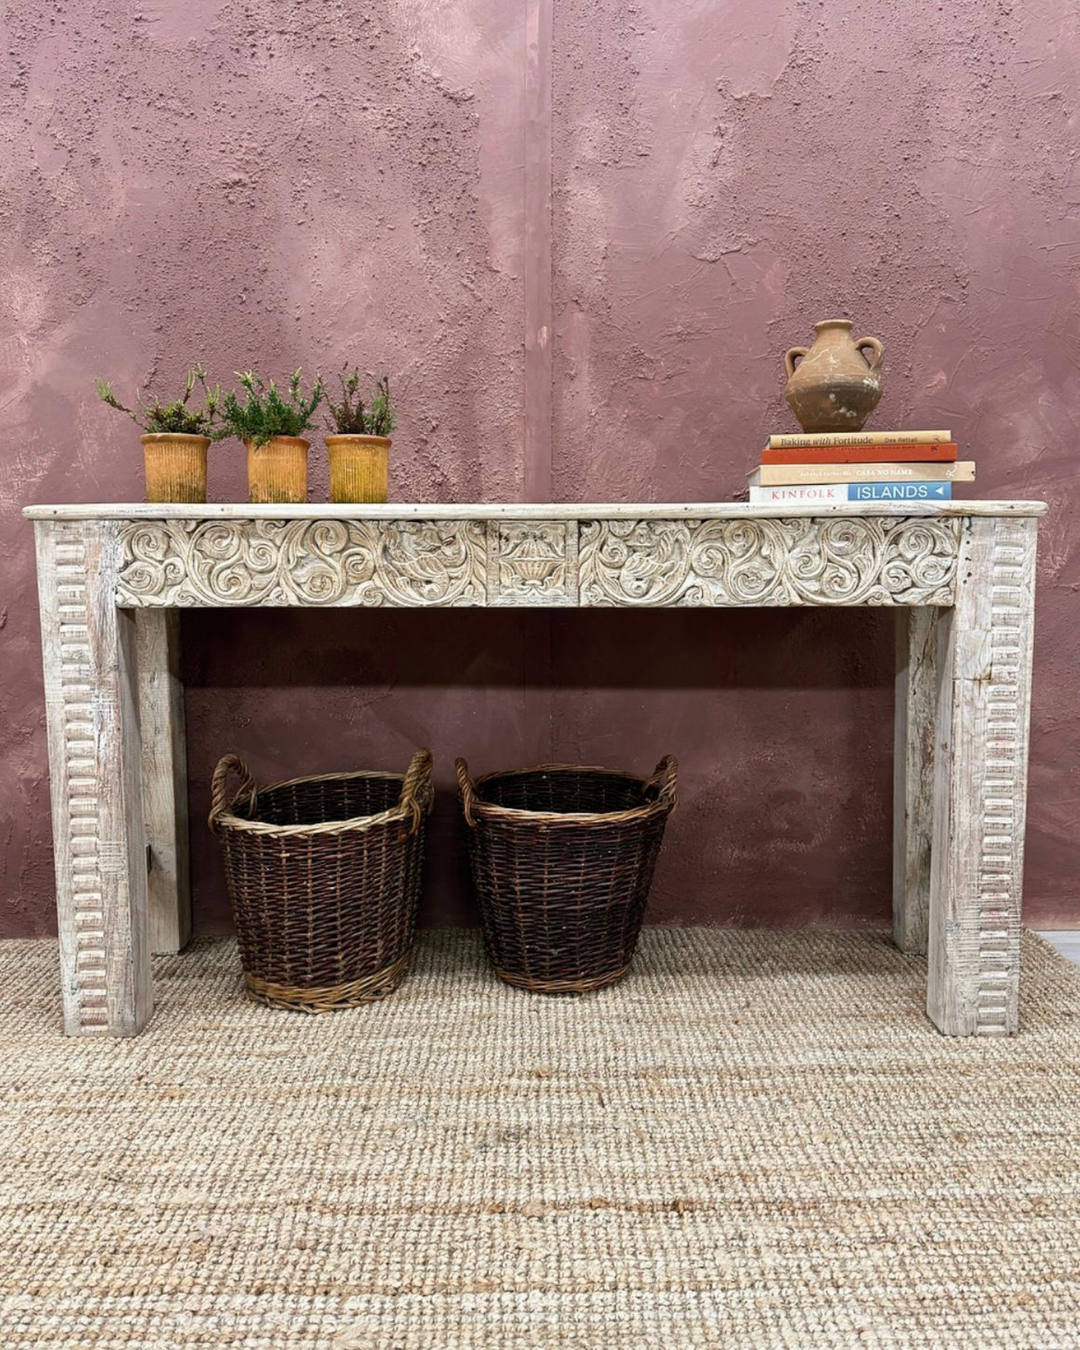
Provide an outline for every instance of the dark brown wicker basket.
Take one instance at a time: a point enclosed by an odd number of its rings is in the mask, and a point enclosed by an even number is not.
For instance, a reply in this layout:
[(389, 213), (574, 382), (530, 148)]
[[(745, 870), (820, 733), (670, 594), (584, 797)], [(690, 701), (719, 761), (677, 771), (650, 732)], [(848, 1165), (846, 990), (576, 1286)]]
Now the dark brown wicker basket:
[(676, 802), (676, 762), (667, 756), (649, 779), (593, 767), (552, 765), (486, 775), (473, 783), (464, 759), (455, 761), (469, 837), (472, 878), (480, 908), (487, 951), (497, 974), (507, 983), (541, 993), (583, 993), (616, 982), (629, 968), (643, 919), (654, 869), (668, 817)]
[[(289, 780), (259, 789), (243, 761), (233, 754), (222, 758), (213, 777), (210, 827), (220, 839), (248, 996), (267, 1005), (320, 1013), (384, 997), (399, 985), (409, 964), (420, 891), (425, 818), (433, 803), (431, 752), (422, 749), (415, 754), (405, 775), (365, 772), (332, 774)], [(243, 779), (239, 791), (229, 799), (226, 782), (233, 771)]]

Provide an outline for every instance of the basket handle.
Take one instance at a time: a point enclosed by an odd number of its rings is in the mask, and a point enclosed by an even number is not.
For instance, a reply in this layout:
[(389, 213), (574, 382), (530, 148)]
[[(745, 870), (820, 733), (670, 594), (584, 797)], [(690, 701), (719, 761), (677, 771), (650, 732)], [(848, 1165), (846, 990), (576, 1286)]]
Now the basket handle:
[(644, 785), (646, 795), (654, 791), (658, 802), (668, 803), (673, 809), (677, 801), (677, 762), (674, 756), (667, 755), (658, 763), (654, 772)]
[[(257, 783), (249, 768), (240, 756), (231, 754), (221, 758), (213, 774), (211, 790), (211, 808), (208, 820), (209, 829), (216, 834), (220, 817), (227, 813), (229, 806), (246, 793), (248, 797), (249, 812), (254, 815), (258, 793)], [(230, 798), (227, 787), (228, 776), (234, 771), (243, 779), (239, 790)]]
[(466, 822), (471, 827), (475, 827), (476, 822), (473, 813), (473, 809), (476, 799), (475, 783), (470, 775), (466, 760), (459, 756), (454, 763)]
[(409, 831), (410, 835), (415, 834), (420, 825), (424, 815), (431, 811), (435, 794), (431, 791), (430, 780), (433, 764), (433, 756), (429, 749), (420, 749), (414, 753), (405, 775), (398, 805), (411, 813), (412, 821)]

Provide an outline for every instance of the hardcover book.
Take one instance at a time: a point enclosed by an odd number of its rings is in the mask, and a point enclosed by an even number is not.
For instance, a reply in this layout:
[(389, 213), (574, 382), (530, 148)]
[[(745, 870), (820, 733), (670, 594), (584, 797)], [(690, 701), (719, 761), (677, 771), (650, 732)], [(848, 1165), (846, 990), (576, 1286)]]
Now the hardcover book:
[(948, 482), (904, 482), (900, 483), (865, 483), (805, 484), (770, 486), (750, 486), (749, 498), (750, 504), (771, 505), (824, 505), (860, 502), (936, 502), (952, 500), (952, 484)]
[(837, 445), (813, 448), (767, 448), (762, 451), (762, 462), (774, 464), (854, 463), (879, 461), (884, 451), (892, 461), (905, 462), (932, 461), (939, 462), (954, 461), (958, 458), (956, 442), (891, 442), (884, 448), (880, 445)]
[(937, 463), (913, 462), (904, 463), (890, 462), (807, 465), (768, 464), (760, 466), (749, 475), (749, 483), (753, 486), (768, 486), (792, 484), (846, 483), (859, 481), (884, 482), (907, 481), (938, 481), (971, 482), (975, 480), (975, 462), (969, 460)]
[(770, 449), (787, 448), (820, 448), (838, 446), (855, 446), (913, 444), (941, 444), (951, 442), (952, 438), (950, 431), (894, 431), (839, 433), (812, 433), (776, 434), (769, 437)]

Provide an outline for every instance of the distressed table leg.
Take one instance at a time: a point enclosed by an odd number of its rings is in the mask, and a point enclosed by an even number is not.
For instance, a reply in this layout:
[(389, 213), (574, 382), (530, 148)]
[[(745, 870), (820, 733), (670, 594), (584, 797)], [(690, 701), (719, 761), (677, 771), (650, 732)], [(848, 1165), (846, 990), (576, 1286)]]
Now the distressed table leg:
[(927, 952), (933, 798), (933, 775), (937, 690), (937, 623), (941, 611), (927, 607), (896, 610), (896, 660), (894, 762), (893, 911), (894, 939), (902, 951), (922, 954)]
[(135, 676), (136, 654), (135, 620), (130, 612), (116, 609), (117, 529), (113, 522), (38, 522), (36, 527), (64, 1020), (68, 1035), (134, 1035), (145, 1025), (152, 1007), (148, 942), (146, 869), (141, 784), (141, 753)]
[(143, 803), (149, 866), (148, 887), (150, 950), (154, 953), (175, 953), (183, 949), (191, 937), (191, 913), (188, 844), (187, 775), (183, 689), (180, 676), (180, 613), (172, 609), (144, 609), (134, 611), (137, 637), (139, 707), (142, 748)]
[(934, 775), (935, 789), (930, 905), (928, 1014), (943, 1033), (957, 1035), (1012, 1033), (1017, 1030), (1022, 872), (1025, 820), (1036, 535), (1034, 518), (973, 518), (965, 523), (954, 610), (944, 611), (938, 622), (937, 654), (939, 681)]

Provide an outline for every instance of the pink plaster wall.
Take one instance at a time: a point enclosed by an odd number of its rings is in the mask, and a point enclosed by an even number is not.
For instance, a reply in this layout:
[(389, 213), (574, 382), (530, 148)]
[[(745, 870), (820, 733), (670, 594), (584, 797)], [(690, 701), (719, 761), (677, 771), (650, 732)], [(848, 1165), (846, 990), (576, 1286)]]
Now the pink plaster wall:
[[(524, 170), (547, 126), (526, 75), (527, 20), (551, 0), (385, 0), (361, 7), (328, 1), (10, 1), (0, 9), (0, 353), (6, 460), (0, 482), (0, 934), (47, 932), (52, 926), (47, 784), (30, 531), (17, 514), (26, 501), (138, 499), (141, 467), (130, 428), (95, 404), (90, 378), (107, 372), (123, 390), (201, 358), (214, 371), (334, 367), (346, 355), (397, 375), (403, 413), (393, 452), (398, 500), (514, 500), (539, 481), (560, 501), (730, 498), (769, 430), (787, 426), (779, 356), (820, 317), (844, 312), (887, 343), (887, 389), (877, 424), (949, 426), (980, 465), (979, 496), (1046, 497), (1053, 511), (1043, 526), (1027, 886), (1029, 919), (1050, 926), (1080, 923), (1078, 640), (1075, 428), (1080, 360), (1079, 21), (1072, 0), (808, 4), (804, 0), (554, 1), (550, 42), (530, 71), (551, 72), (551, 260), (525, 256)], [(684, 795), (654, 896), (656, 920), (874, 924), (888, 915), (892, 625), (885, 612), (767, 613), (190, 613), (184, 620), (197, 924), (212, 929), (228, 921), (212, 841), (201, 827), (212, 763), (224, 749), (241, 748), (261, 775), (405, 761), (412, 745), (432, 744), (443, 789), (430, 856), (429, 920), (469, 918), (450, 777), (455, 752), (481, 770), (553, 755), (647, 767), (668, 750), (682, 759)], [(526, 382), (525, 328), (550, 276), (552, 388), (538, 388), (535, 343)], [(223, 501), (244, 495), (239, 447), (216, 448), (211, 489)]]

